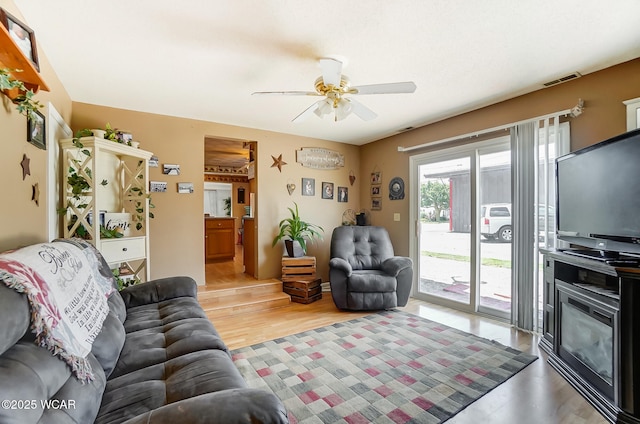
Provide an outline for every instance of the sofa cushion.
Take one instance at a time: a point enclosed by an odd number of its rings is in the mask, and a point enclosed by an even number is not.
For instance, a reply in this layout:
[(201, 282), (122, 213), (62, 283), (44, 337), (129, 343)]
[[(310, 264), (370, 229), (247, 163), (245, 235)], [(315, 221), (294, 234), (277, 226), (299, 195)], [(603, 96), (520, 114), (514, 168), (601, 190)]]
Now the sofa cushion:
[(120, 293), (116, 291), (109, 296), (108, 301), (110, 311), (114, 313), (120, 322), (123, 323), (126, 319), (127, 312), (125, 304)]
[(118, 423), (171, 403), (177, 402), (203, 394), (238, 388), (246, 388), (246, 383), (226, 352), (214, 349), (189, 353), (169, 360), (165, 363), (156, 364), (109, 380), (103, 398), (102, 403), (96, 423), (102, 424), (109, 423)]
[(335, 228), (332, 235), (331, 244), (331, 258), (340, 257), (346, 260), (354, 270), (371, 269), (379, 269), (382, 263), (388, 258), (394, 256), (393, 248), (387, 231), (383, 227), (367, 226), (341, 226)]
[[(98, 412), (101, 394), (106, 384), (106, 379), (96, 359), (90, 354), (87, 359), (94, 370), (94, 381), (84, 384), (75, 378), (67, 364), (30, 340), (17, 342), (13, 347), (0, 356), (0, 399), (19, 402), (30, 401), (29, 407), (16, 405), (15, 409), (0, 408), (0, 422), (9, 424), (44, 423), (81, 423), (92, 422)], [(43, 402), (54, 400), (70, 400), (75, 402), (61, 411), (54, 408), (43, 408)]]
[(96, 338), (93, 343), (91, 352), (96, 358), (102, 367), (107, 379), (112, 372), (118, 360), (125, 341), (125, 332), (124, 327), (116, 315), (116, 314), (110, 311), (103, 323), (101, 331)]
[(397, 281), (395, 277), (388, 275), (381, 271), (354, 271), (348, 281), (348, 286), (347, 290), (350, 292), (395, 292), (397, 287)]
[(2, 311), (2, 318), (0, 321), (0, 355), (6, 351), (25, 335), (29, 329), (30, 323), (30, 313), (28, 301), (25, 295), (17, 292), (13, 289), (8, 288), (4, 283), (0, 281), (0, 311)]
[(126, 335), (123, 324), (126, 317), (126, 310), (123, 299), (118, 292), (114, 292), (108, 297), (109, 313), (104, 321), (101, 331), (93, 342), (92, 349), (92, 353), (101, 365), (108, 379), (117, 362), (124, 344)]
[(113, 373), (110, 378), (114, 378), (153, 365), (158, 364), (188, 353), (208, 349), (215, 349), (227, 352), (227, 348), (195, 298), (189, 297), (181, 297), (172, 300), (129, 308), (127, 312), (127, 319), (124, 324), (126, 339), (119, 360)]

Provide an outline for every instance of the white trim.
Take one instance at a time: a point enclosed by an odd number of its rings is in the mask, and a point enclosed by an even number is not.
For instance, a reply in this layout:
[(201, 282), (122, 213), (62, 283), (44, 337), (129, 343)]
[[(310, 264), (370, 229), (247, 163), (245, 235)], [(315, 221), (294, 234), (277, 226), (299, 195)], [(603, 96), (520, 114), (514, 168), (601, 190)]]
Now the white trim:
[(60, 195), (59, 187), (60, 165), (60, 151), (58, 143), (58, 139), (70, 138), (73, 134), (71, 129), (64, 120), (52, 103), (48, 101), (48, 113), (46, 133), (47, 138), (46, 143), (48, 147), (47, 156), (46, 189), (47, 203), (47, 234), (49, 241), (59, 237), (59, 224), (60, 220), (57, 212)]
[(626, 112), (627, 132), (635, 129), (640, 128), (640, 97), (632, 99), (630, 99), (622, 102), (626, 105)]
[(398, 146), (397, 149), (400, 152), (407, 152), (427, 147), (435, 146), (453, 141), (460, 140), (468, 138), (475, 137), (497, 131), (509, 129), (513, 127), (521, 124), (553, 118), (563, 115), (567, 116), (571, 113), (571, 109), (567, 109), (561, 111), (520, 121), (499, 126), (474, 132), (426, 143), (409, 147)]

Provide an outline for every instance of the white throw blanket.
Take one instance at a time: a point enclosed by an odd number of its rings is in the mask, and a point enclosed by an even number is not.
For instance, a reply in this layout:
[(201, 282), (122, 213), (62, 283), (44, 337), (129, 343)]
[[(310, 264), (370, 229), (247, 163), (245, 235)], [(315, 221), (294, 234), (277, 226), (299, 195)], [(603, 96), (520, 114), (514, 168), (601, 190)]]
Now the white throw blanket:
[(57, 242), (32, 245), (21, 249), (0, 254), (0, 278), (7, 286), (27, 295), (31, 308), (31, 327), (36, 336), (36, 342), (67, 362), (78, 379), (84, 382), (94, 379), (87, 357), (109, 311), (107, 298), (114, 289), (111, 280), (100, 274), (100, 260), (88, 246), (84, 248), (71, 243)]

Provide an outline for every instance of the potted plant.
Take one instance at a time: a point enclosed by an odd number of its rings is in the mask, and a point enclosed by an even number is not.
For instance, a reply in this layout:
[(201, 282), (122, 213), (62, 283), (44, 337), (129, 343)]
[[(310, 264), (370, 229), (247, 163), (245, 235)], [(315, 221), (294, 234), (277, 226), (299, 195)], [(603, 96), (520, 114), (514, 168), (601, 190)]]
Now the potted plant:
[(321, 232), (325, 232), (322, 227), (303, 221), (300, 217), (297, 203), (294, 202), (295, 210), (289, 207), (288, 209), (292, 217), (281, 220), (279, 224), (279, 232), (275, 237), (272, 243), (272, 247), (276, 245), (278, 241), (284, 239), (286, 249), (289, 256), (292, 257), (297, 256), (294, 247), (294, 242), (299, 242), (302, 251), (302, 255), (306, 254), (306, 246), (307, 240), (312, 241), (323, 238)]

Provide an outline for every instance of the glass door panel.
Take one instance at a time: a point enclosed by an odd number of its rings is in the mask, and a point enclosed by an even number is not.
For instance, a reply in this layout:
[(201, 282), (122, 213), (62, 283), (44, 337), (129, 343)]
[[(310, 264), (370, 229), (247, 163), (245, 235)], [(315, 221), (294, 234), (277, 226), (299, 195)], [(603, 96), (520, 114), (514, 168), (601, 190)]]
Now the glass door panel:
[(511, 185), (511, 154), (509, 143), (490, 151), (479, 151), (478, 161), (479, 165), (479, 176), (478, 180), (480, 209), (479, 220), (479, 231), (481, 235), (479, 253), (480, 270), (479, 275), (479, 306), (485, 312), (499, 316), (508, 317), (511, 311), (512, 279), (511, 275), (512, 259), (512, 208)]
[(470, 305), (472, 269), (471, 254), (471, 164), (470, 155), (456, 159), (420, 164), (418, 170), (420, 192), (419, 209), (419, 233), (418, 242), (419, 270), (418, 293), (466, 305)]

